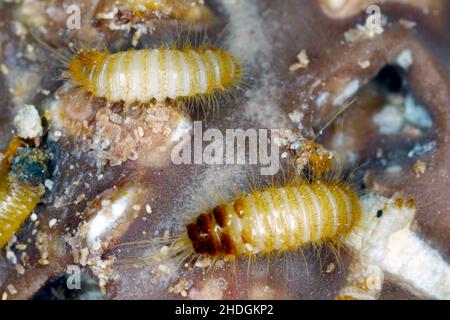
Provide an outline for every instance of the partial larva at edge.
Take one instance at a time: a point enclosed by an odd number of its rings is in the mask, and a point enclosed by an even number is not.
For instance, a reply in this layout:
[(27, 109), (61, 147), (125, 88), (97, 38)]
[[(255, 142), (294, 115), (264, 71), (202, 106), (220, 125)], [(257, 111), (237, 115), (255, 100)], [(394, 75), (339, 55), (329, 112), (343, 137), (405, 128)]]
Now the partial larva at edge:
[(33, 186), (27, 183), (23, 183), (14, 180), (7, 176), (6, 179), (2, 173), (2, 177), (0, 181), (0, 250), (19, 229), (19, 228), (28, 216), (34, 209), (39, 202), (45, 190), (44, 189), (43, 185)]
[(39, 202), (45, 190), (43, 183), (48, 175), (48, 170), (47, 165), (48, 157), (41, 149), (26, 147), (22, 147), (17, 143), (17, 139), (13, 139), (6, 153), (14, 156), (10, 162), (7, 157), (2, 163), (0, 170), (0, 249), (3, 248), (13, 235), (18, 231), (25, 220), (31, 213)]
[(112, 54), (96, 50), (80, 51), (71, 60), (68, 67), (69, 78), (95, 96), (105, 98), (110, 102), (116, 102), (123, 101), (128, 104), (135, 102), (148, 102), (152, 100), (163, 101), (168, 98), (172, 99), (183, 98), (194, 98), (200, 96), (210, 96), (238, 85), (241, 81), (242, 73), (240, 65), (236, 58), (224, 50), (212, 48), (200, 49), (160, 49), (131, 50)]

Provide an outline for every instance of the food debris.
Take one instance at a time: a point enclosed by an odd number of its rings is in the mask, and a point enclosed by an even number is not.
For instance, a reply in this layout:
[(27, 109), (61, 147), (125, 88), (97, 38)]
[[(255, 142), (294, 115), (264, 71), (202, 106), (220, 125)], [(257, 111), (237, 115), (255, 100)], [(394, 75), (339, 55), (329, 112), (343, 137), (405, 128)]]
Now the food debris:
[(12, 284), (8, 284), (10, 285), (7, 285), (7, 289), (11, 295), (15, 295), (17, 294), (17, 290), (15, 288)]
[(299, 62), (294, 64), (289, 67), (289, 70), (292, 72), (300, 69), (304, 69), (307, 68), (310, 62), (310, 61), (306, 52), (306, 50), (302, 50), (297, 56), (297, 58)]
[(370, 65), (370, 61), (368, 60), (362, 60), (364, 61), (359, 61), (358, 64), (362, 69), (367, 69)]
[(189, 289), (192, 287), (192, 283), (185, 278), (183, 276), (178, 282), (176, 285), (169, 287), (168, 292), (181, 295), (183, 297), (187, 297)]
[(18, 136), (24, 139), (30, 139), (41, 136), (43, 132), (41, 121), (39, 114), (34, 105), (26, 105), (20, 109), (18, 113), (14, 119), (14, 124), (16, 128)]
[(395, 60), (396, 63), (405, 70), (408, 70), (413, 63), (413, 58), (411, 50), (407, 49), (405, 49), (399, 54)]
[(9, 72), (9, 68), (6, 66), (8, 65), (6, 65), (2, 63), (1, 65), (0, 63), (0, 71), (5, 75), (7, 75)]
[(357, 23), (356, 27), (349, 30), (344, 33), (344, 36), (347, 42), (352, 43), (358, 42), (358, 41), (366, 39), (370, 39), (380, 35), (384, 32), (383, 23), (383, 18), (381, 25), (372, 25), (372, 21), (370, 21), (368, 17), (364, 25), (358, 24)]
[(48, 265), (49, 263), (48, 256), (49, 258), (49, 239), (47, 234), (43, 232), (39, 231), (36, 236), (36, 246), (38, 249), (40, 253), (40, 258), (38, 261), (39, 264), (44, 265)]
[(226, 280), (222, 278), (218, 278), (216, 279), (212, 278), (208, 279), (201, 284), (200, 288), (194, 288), (190, 289), (189, 294), (189, 298), (195, 300), (222, 300), (224, 297), (224, 293), (228, 286), (228, 284)]
[(334, 263), (331, 263), (327, 265), (326, 270), (325, 272), (327, 273), (331, 273), (335, 270), (336, 266)]
[(54, 218), (50, 220), (49, 223), (49, 227), (52, 228), (56, 225), (57, 221), (57, 220), (58, 219)]
[(416, 177), (419, 177), (425, 173), (427, 166), (427, 165), (425, 162), (418, 160), (415, 163), (414, 161), (413, 170), (414, 174), (415, 172)]

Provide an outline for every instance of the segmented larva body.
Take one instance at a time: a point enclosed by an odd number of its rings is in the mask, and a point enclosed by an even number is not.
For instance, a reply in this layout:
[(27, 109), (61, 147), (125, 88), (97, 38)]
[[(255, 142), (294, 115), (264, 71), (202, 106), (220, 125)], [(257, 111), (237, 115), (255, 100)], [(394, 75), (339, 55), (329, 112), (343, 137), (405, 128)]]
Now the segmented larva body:
[(230, 203), (217, 206), (209, 213), (202, 214), (192, 223), (187, 226), (188, 238), (192, 245), (195, 253), (213, 256), (249, 256), (257, 254), (265, 254), (296, 249), (308, 244), (320, 244), (324, 242), (337, 240), (339, 236), (348, 233), (354, 223), (359, 219), (361, 212), (358, 196), (348, 186), (338, 183), (319, 182), (315, 183), (305, 182), (281, 187), (274, 187), (243, 196)]
[(241, 79), (241, 69), (239, 64), (233, 56), (225, 51), (213, 48), (201, 49), (166, 49), (161, 48), (155, 49), (131, 50), (112, 54), (95, 50), (83, 51), (76, 54), (69, 64), (68, 73), (72, 81), (80, 85), (95, 96), (105, 98), (110, 102), (124, 101), (125, 103), (142, 102), (147, 102), (152, 100), (163, 101), (168, 98), (172, 99), (183, 98), (192, 98), (198, 96), (208, 96), (220, 91), (226, 90), (239, 83)]
[(0, 250), (4, 246), (19, 228), (28, 216), (34, 209), (39, 202), (45, 190), (43, 185), (34, 186), (26, 181), (19, 181), (9, 176), (2, 175), (0, 182)]
[(39, 202), (45, 191), (43, 184), (48, 175), (48, 155), (40, 149), (28, 147), (23, 139), (13, 138), (5, 152), (6, 157), (2, 160), (0, 171), (0, 250), (19, 229), (22, 224), (31, 213)]

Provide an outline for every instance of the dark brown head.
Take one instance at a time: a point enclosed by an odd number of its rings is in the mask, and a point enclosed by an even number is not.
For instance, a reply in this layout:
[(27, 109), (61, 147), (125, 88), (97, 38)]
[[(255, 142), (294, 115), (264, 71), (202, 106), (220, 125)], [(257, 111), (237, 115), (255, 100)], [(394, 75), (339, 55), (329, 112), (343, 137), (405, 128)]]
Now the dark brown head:
[(191, 241), (196, 253), (214, 256), (223, 255), (232, 255), (236, 254), (236, 250), (234, 242), (230, 234), (226, 228), (226, 213), (223, 206), (218, 206), (214, 208), (212, 213), (205, 213), (198, 216), (195, 222), (187, 225), (188, 236)]

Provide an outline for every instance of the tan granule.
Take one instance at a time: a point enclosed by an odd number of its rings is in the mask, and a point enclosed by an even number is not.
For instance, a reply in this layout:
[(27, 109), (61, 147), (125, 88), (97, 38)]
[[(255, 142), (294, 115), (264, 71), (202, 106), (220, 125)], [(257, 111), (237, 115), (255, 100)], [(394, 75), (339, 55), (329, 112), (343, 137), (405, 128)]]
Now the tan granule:
[(289, 67), (289, 69), (291, 72), (295, 71), (299, 69), (303, 69), (307, 68), (310, 62), (310, 61), (306, 52), (306, 50), (302, 50), (297, 56), (297, 58), (299, 62), (294, 64)]
[(89, 249), (87, 248), (82, 248), (80, 251), (80, 256), (79, 261), (80, 265), (85, 266), (87, 265), (88, 261), (89, 253)]
[(369, 60), (365, 60), (363, 61), (359, 61), (358, 64), (362, 69), (366, 69), (370, 66), (370, 62)]
[(12, 264), (16, 264), (17, 262), (17, 258), (14, 252), (11, 250), (7, 248), (6, 251), (6, 256), (7, 260), (11, 262)]
[(114, 272), (113, 273), (112, 267), (116, 260), (115, 256), (109, 256), (107, 260), (103, 260), (99, 258), (94, 258), (94, 260), (90, 261), (90, 267), (95, 276), (99, 279), (98, 283), (101, 290), (104, 295), (106, 292), (106, 286), (109, 281), (113, 279), (117, 279), (118, 275)]
[(80, 260), (80, 256), (81, 254), (79, 249), (75, 248), (73, 248), (72, 251), (73, 263), (75, 264), (79, 264)]
[(49, 263), (48, 259), (49, 255), (49, 251), (48, 250), (49, 246), (49, 242), (48, 235), (45, 233), (39, 231), (36, 236), (36, 246), (38, 249), (40, 253), (40, 258), (38, 261), (39, 264), (44, 265), (48, 265)]
[(169, 287), (168, 292), (181, 295), (183, 297), (187, 297), (188, 295), (188, 290), (190, 289), (191, 285), (188, 280), (183, 277), (182, 277), (176, 285)]
[(78, 195), (75, 201), (75, 204), (77, 204), (83, 201), (86, 197), (84, 193), (83, 193), (79, 195)]
[(17, 248), (19, 251), (23, 251), (26, 250), (27, 246), (26, 244), (20, 243), (18, 244), (16, 244), (15, 248), (16, 246), (16, 250)]
[(334, 263), (329, 263), (331, 264), (328, 264), (326, 269), (326, 273), (331, 273), (335, 270), (336, 266)]
[(9, 72), (9, 68), (6, 66), (8, 65), (2, 64), (0, 66), (0, 71), (5, 75), (7, 75)]
[(7, 289), (11, 295), (13, 295), (17, 294), (17, 290), (15, 288), (12, 284), (9, 284), (7, 287)]
[(15, 267), (16, 272), (20, 275), (23, 275), (25, 272), (25, 268), (20, 264), (16, 264)]
[(413, 166), (413, 172), (415, 173), (416, 177), (420, 177), (421, 175), (425, 173), (427, 166), (428, 165), (424, 162), (419, 160), (415, 162)]

